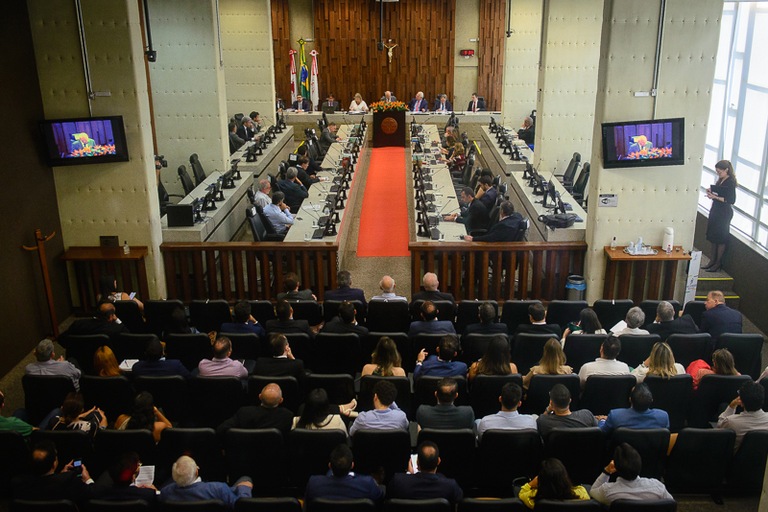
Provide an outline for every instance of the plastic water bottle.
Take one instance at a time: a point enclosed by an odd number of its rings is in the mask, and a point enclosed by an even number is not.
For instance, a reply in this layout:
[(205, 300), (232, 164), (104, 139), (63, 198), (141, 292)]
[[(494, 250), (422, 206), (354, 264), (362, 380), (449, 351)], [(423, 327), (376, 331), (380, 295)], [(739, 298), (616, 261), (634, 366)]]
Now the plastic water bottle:
[(130, 248), (127, 241), (128, 240), (124, 241), (123, 250), (124, 254), (128, 255), (129, 253), (130, 255)]
[(615, 250), (617, 246), (617, 240), (615, 236), (614, 236), (610, 244), (610, 248), (611, 250)]

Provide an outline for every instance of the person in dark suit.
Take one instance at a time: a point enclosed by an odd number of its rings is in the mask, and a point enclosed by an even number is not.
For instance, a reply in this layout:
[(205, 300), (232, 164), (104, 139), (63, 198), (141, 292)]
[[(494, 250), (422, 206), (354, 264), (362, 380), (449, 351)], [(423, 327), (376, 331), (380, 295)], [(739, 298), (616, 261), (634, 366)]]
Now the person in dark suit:
[(163, 343), (157, 339), (153, 339), (147, 345), (145, 353), (145, 359), (135, 363), (132, 368), (132, 377), (147, 376), (165, 376), (180, 375), (185, 378), (191, 378), (191, 374), (187, 368), (182, 364), (180, 360), (165, 358)]
[(408, 336), (411, 337), (421, 334), (455, 334), (455, 329), (452, 322), (446, 320), (442, 321), (437, 319), (439, 311), (433, 302), (427, 300), (422, 303), (420, 309), (420, 315), (422, 320), (411, 322)]
[(237, 130), (237, 135), (245, 141), (250, 141), (254, 139), (256, 132), (252, 119), (248, 116), (244, 116), (241, 121), (240, 125)]
[(474, 428), (474, 416), (473, 409), (469, 406), (456, 406), (454, 403), (458, 396), (458, 385), (456, 380), (452, 378), (444, 378), (439, 381), (435, 395), (437, 404), (433, 406), (423, 404), (418, 407), (416, 415), (417, 422), (420, 428), (450, 429)]
[(433, 110), (437, 112), (447, 113), (453, 111), (453, 107), (448, 99), (446, 94), (442, 94), (436, 99)]
[(309, 163), (308, 167), (305, 171), (310, 175), (315, 175), (319, 172), (323, 170), (321, 166), (314, 160), (308, 150), (308, 144), (301, 144), (296, 150), (296, 163), (297, 165), (301, 157), (305, 157), (308, 159)]
[(266, 428), (276, 428), (282, 432), (283, 436), (287, 436), (291, 430), (293, 419), (293, 412), (284, 407), (280, 407), (283, 401), (282, 391), (279, 385), (275, 383), (268, 383), (261, 391), (259, 395), (260, 405), (256, 406), (252, 405), (240, 407), (232, 417), (224, 421), (217, 429), (217, 434), (221, 437), (231, 428), (261, 429)]
[(646, 326), (650, 334), (658, 334), (663, 342), (672, 334), (694, 334), (700, 331), (690, 315), (684, 315), (678, 318), (674, 318), (674, 308), (668, 301), (661, 301), (657, 307), (657, 314), (655, 322)]
[(519, 138), (529, 145), (534, 144), (535, 134), (535, 127), (532, 117), (528, 116), (524, 118), (522, 127), (516, 132)]
[(334, 333), (338, 334), (353, 333), (361, 337), (366, 335), (370, 332), (366, 327), (359, 325), (356, 319), (356, 311), (355, 306), (352, 302), (344, 301), (339, 307), (338, 312), (338, 316), (326, 323), (321, 332), (326, 333)]
[(229, 140), (229, 144), (230, 154), (234, 153), (240, 149), (245, 143), (245, 140), (240, 137), (237, 133), (237, 123), (233, 121), (228, 124), (229, 134), (228, 132)]
[(368, 499), (378, 503), (384, 499), (384, 491), (371, 476), (353, 473), (354, 464), (352, 450), (345, 444), (340, 444), (333, 449), (330, 455), (329, 472), (325, 475), (314, 475), (310, 477), (306, 487), (305, 502), (311, 504), (312, 500), (319, 498), (335, 500)]
[(330, 290), (325, 293), (325, 300), (331, 300), (342, 301), (346, 300), (353, 301), (360, 301), (365, 307), (367, 304), (364, 292), (362, 289), (351, 287), (352, 283), (351, 273), (345, 269), (338, 272), (337, 277), (338, 288), (334, 290)]
[(709, 265), (701, 269), (707, 272), (716, 272), (720, 270), (725, 250), (730, 239), (730, 225), (733, 214), (733, 205), (736, 200), (736, 194), (737, 182), (732, 163), (728, 160), (721, 160), (715, 164), (715, 170), (718, 178), (717, 182), (706, 190), (706, 198), (713, 200), (709, 215), (706, 233), (706, 238), (712, 245), (712, 251)]
[(338, 142), (339, 138), (336, 136), (337, 126), (335, 122), (330, 122), (327, 127), (323, 128), (321, 135), (318, 142), (320, 148), (323, 153), (327, 152), (330, 147), (334, 142)]
[(409, 106), (409, 111), (414, 112), (428, 112), (428, 104), (424, 97), (423, 92), (417, 92), (416, 96), (410, 101)]
[(286, 172), (286, 178), (278, 181), (278, 187), (285, 195), (285, 203), (289, 205), (292, 213), (298, 212), (302, 202), (308, 197), (308, 192), (307, 190), (298, 178), (298, 170), (294, 167), (290, 167)]
[(322, 103), (322, 107), (330, 106), (333, 107), (334, 111), (339, 111), (340, 109), (340, 105), (338, 101), (336, 101), (333, 94), (329, 94), (325, 101)]
[(221, 325), (220, 331), (224, 333), (232, 333), (255, 334), (261, 339), (266, 338), (266, 331), (251, 314), (251, 306), (248, 301), (242, 300), (236, 304), (233, 309), (234, 315), (234, 322), (226, 322)]
[(305, 99), (303, 99), (301, 95), (297, 95), (297, 100), (293, 102), (292, 107), (294, 110), (301, 111), (310, 111), (310, 107), (309, 102)]
[(285, 103), (281, 97), (277, 96), (276, 95), (275, 106), (275, 110), (277, 111), (281, 111), (285, 109)]
[[(152, 485), (135, 485), (142, 464), (139, 455), (134, 452), (127, 452), (120, 455), (110, 466), (107, 473), (99, 478), (99, 483), (104, 485), (103, 492), (99, 494), (99, 499), (113, 501), (143, 500), (153, 507), (157, 499), (156, 487)], [(107, 485), (110, 480), (112, 485)]]
[(463, 491), (456, 481), (436, 472), (441, 461), (437, 445), (430, 441), (424, 441), (417, 447), (417, 468), (414, 468), (409, 460), (408, 473), (395, 474), (387, 487), (387, 498), (420, 499), (445, 498), (453, 505), (463, 498)]
[(546, 324), (546, 311), (541, 303), (536, 303), (529, 306), (528, 310), (529, 314), (529, 320), (530, 324), (520, 324), (512, 335), (516, 335), (521, 333), (540, 334), (551, 334), (560, 339), (562, 332), (561, 327), (557, 324)]
[(465, 234), (464, 241), (491, 242), (509, 242), (518, 241), (517, 237), (522, 223), (524, 222), (524, 218), (519, 213), (515, 212), (513, 204), (509, 201), (502, 201), (499, 211), (500, 215), (500, 220), (489, 229), (485, 234), (474, 237)]
[(455, 302), (454, 296), (450, 293), (438, 291), (439, 283), (437, 275), (431, 272), (428, 272), (423, 275), (422, 284), (424, 290), (413, 295), (412, 299), (413, 303), (418, 300), (430, 300), (432, 301), (439, 300)]
[(498, 190), (493, 184), (493, 176), (483, 175), (478, 180), (478, 184), (475, 190), (476, 198), (482, 202), (490, 212), (496, 203), (498, 196)]
[(460, 214), (456, 213), (450, 214), (443, 216), (443, 220), (464, 223), (468, 234), (478, 229), (487, 229), (489, 222), (489, 212), (483, 203), (475, 199), (474, 192), (470, 187), (464, 187), (461, 192), (461, 202), (465, 207)]
[(12, 481), (12, 495), (13, 499), (36, 500), (51, 500), (68, 499), (79, 505), (91, 498), (98, 497), (103, 490), (100, 486), (96, 486), (85, 466), (81, 464), (79, 472), (73, 466), (73, 461), (69, 461), (61, 472), (57, 473), (55, 471), (59, 463), (57, 451), (53, 442), (49, 440), (44, 440), (37, 443), (34, 447), (31, 454), (31, 466), (32, 474), (16, 478)]
[(463, 334), (463, 335), (474, 334), (505, 334), (506, 336), (508, 330), (506, 324), (496, 322), (496, 318), (497, 314), (494, 305), (490, 302), (483, 302), (478, 309), (479, 323), (471, 324), (467, 325)]
[(294, 357), (287, 339), (283, 334), (278, 333), (274, 333), (270, 335), (269, 341), (272, 357), (259, 357), (255, 364), (253, 374), (261, 376), (273, 377), (292, 376), (301, 382), (305, 376), (305, 371), (303, 361)]
[(267, 321), (266, 326), (267, 333), (281, 333), (285, 334), (294, 333), (303, 333), (307, 334), (314, 339), (314, 332), (311, 330), (307, 320), (293, 320), (293, 310), (289, 302), (285, 300), (278, 300), (276, 307), (276, 313), (277, 319)]
[(473, 112), (485, 111), (486, 107), (485, 100), (478, 97), (477, 93), (473, 93), (470, 101), (467, 108), (468, 111)]
[(282, 292), (277, 295), (277, 300), (317, 300), (317, 298), (310, 289), (299, 290), (300, 284), (301, 284), (297, 274), (293, 272), (290, 272), (286, 274), (284, 281), (285, 292)]
[(106, 301), (99, 304), (96, 316), (91, 318), (76, 320), (65, 333), (61, 335), (60, 343), (66, 348), (68, 344), (67, 337), (71, 335), (82, 335), (105, 334), (109, 336), (110, 340), (115, 341), (120, 333), (127, 333), (129, 332), (126, 326), (118, 321), (114, 304)]
[(725, 299), (722, 291), (716, 290), (708, 293), (705, 305), (706, 311), (702, 312), (700, 331), (707, 332), (711, 335), (713, 340), (717, 340), (721, 334), (728, 333), (742, 333), (742, 323), (743, 321), (741, 313), (725, 305)]

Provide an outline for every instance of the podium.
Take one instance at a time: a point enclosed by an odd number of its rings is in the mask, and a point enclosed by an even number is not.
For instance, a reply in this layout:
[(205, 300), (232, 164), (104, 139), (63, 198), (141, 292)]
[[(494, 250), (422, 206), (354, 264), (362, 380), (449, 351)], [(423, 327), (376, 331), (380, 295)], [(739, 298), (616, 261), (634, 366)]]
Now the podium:
[(373, 147), (405, 147), (406, 141), (406, 111), (386, 111), (384, 112), (373, 112), (373, 119), (374, 129), (373, 134)]

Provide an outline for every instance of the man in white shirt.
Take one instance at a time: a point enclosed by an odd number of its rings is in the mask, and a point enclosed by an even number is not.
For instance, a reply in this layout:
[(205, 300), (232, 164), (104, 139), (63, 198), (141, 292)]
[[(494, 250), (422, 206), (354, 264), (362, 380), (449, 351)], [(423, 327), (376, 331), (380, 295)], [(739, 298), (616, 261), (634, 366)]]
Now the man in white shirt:
[(290, 207), (284, 203), (285, 195), (283, 192), (278, 191), (273, 193), (271, 204), (269, 204), (263, 209), (264, 213), (271, 223), (278, 234), (283, 234), (287, 232), (290, 227), (294, 223), (294, 219), (290, 211)]
[(522, 388), (516, 383), (508, 382), (502, 388), (499, 400), (501, 407), (500, 411), (494, 414), (486, 416), (477, 422), (477, 435), (480, 440), (485, 431), (493, 429), (496, 430), (522, 430), (526, 429), (537, 430), (536, 415), (522, 415), (517, 410), (521, 403), (522, 393)]
[(356, 431), (363, 429), (374, 430), (402, 430), (407, 431), (409, 427), (409, 422), (404, 411), (399, 409), (395, 401), (397, 394), (397, 389), (391, 382), (382, 380), (376, 383), (373, 389), (373, 400), (374, 410), (360, 412), (355, 421), (350, 428), (350, 436), (354, 435)]
[(261, 179), (258, 183), (258, 189), (254, 196), (253, 204), (259, 206), (264, 209), (271, 204), (272, 200), (269, 194), (271, 190), (271, 184), (269, 179)]
[(673, 498), (666, 489), (663, 483), (658, 480), (639, 476), (642, 465), (641, 455), (627, 443), (622, 443), (614, 450), (614, 458), (598, 477), (591, 487), (590, 494), (595, 500), (605, 505), (609, 505), (614, 501), (621, 499), (630, 500), (644, 500), (649, 501)]
[(618, 337), (614, 336), (609, 336), (602, 344), (600, 350), (600, 357), (593, 362), (587, 363), (582, 366), (579, 372), (580, 383), (583, 388), (587, 379), (593, 375), (623, 375), (630, 374), (629, 368), (627, 364), (616, 360), (616, 358), (619, 354), (621, 349), (621, 343)]
[[(740, 387), (738, 395), (718, 417), (717, 428), (722, 429), (727, 428), (735, 431), (736, 437), (734, 451), (738, 450), (745, 434), (753, 430), (768, 430), (768, 413), (762, 410), (764, 398), (764, 389), (761, 384), (751, 381), (747, 381)], [(737, 414), (735, 409), (740, 406), (744, 409), (741, 413)]]

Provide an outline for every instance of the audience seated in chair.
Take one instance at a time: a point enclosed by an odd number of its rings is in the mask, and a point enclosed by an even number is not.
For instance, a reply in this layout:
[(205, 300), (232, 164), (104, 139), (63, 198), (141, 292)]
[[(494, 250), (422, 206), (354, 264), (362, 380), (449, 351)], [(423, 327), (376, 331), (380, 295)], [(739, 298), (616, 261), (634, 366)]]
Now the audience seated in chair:
[(671, 334), (693, 334), (699, 332), (698, 328), (690, 315), (684, 315), (675, 319), (674, 308), (671, 303), (662, 300), (657, 307), (657, 314), (655, 322), (647, 325), (646, 328), (650, 334), (657, 334), (661, 337), (661, 341), (666, 341)]
[(521, 487), (518, 498), (530, 509), (534, 509), (537, 501), (542, 499), (553, 500), (590, 500), (590, 495), (582, 485), (574, 486), (565, 467), (559, 459), (549, 458), (542, 461), (541, 468), (537, 476)]
[(670, 424), (667, 412), (660, 409), (650, 409), (654, 399), (651, 392), (646, 383), (640, 383), (635, 386), (630, 395), (631, 408), (615, 409), (611, 410), (607, 417), (599, 421), (598, 425), (604, 432), (609, 433), (618, 428), (648, 429), (659, 428), (664, 428), (669, 429)]
[(428, 356), (426, 350), (422, 349), (417, 356), (417, 360), (413, 375), (414, 380), (424, 376), (455, 377), (464, 377), (467, 373), (467, 365), (462, 362), (452, 360), (458, 355), (459, 343), (455, 336), (447, 335), (440, 340), (436, 349), (437, 353), (433, 355)]
[(561, 384), (557, 384), (550, 390), (550, 402), (543, 414), (538, 417), (537, 424), (539, 432), (545, 440), (549, 432), (556, 428), (574, 428), (593, 427), (597, 426), (597, 420), (590, 410), (582, 409), (574, 411), (570, 411), (571, 395), (567, 387)]
[(310, 338), (314, 338), (315, 332), (309, 325), (306, 320), (297, 320), (293, 319), (293, 309), (289, 302), (285, 300), (278, 300), (275, 310), (278, 318), (267, 321), (266, 326), (267, 333), (281, 333), (285, 334), (294, 333), (306, 333)]
[(285, 275), (284, 284), (285, 292), (280, 293), (276, 296), (278, 300), (317, 300), (317, 298), (310, 289), (299, 290), (301, 283), (296, 273), (290, 272)]
[(411, 322), (407, 336), (412, 337), (421, 334), (456, 334), (452, 321), (442, 320), (438, 320), (438, 315), (439, 311), (433, 302), (429, 300), (425, 300), (421, 305), (420, 310), (420, 314), (421, 320)]
[(639, 453), (627, 443), (622, 443), (616, 447), (612, 461), (608, 464), (592, 485), (590, 495), (596, 500), (604, 505), (609, 505), (614, 501), (621, 499), (640, 500), (650, 500), (673, 499), (662, 482), (651, 478), (639, 477), (642, 466), (642, 460)]
[(162, 342), (158, 339), (153, 339), (147, 345), (145, 355), (145, 359), (139, 361), (134, 364), (132, 368), (132, 374), (134, 377), (145, 376), (162, 376), (179, 375), (185, 378), (190, 378), (191, 374), (187, 368), (178, 359), (166, 359)]
[(115, 422), (115, 429), (120, 430), (149, 430), (153, 435), (155, 442), (159, 442), (162, 431), (168, 428), (172, 428), (172, 424), (154, 404), (153, 396), (148, 392), (145, 391), (138, 394), (135, 399), (133, 409), (130, 415), (126, 414), (120, 415)]
[[(343, 431), (347, 436), (347, 427), (340, 415), (332, 413), (332, 408), (326, 391), (321, 388), (312, 390), (308, 393), (301, 416), (294, 417), (292, 429), (328, 430), (338, 430)], [(347, 414), (345, 408), (339, 407), (340, 412)]]
[(280, 333), (272, 333), (269, 337), (269, 343), (271, 351), (271, 357), (262, 357), (258, 358), (255, 364), (253, 373), (256, 375), (272, 377), (289, 376), (293, 376), (301, 383), (305, 376), (305, 370), (303, 361), (294, 357), (290, 346), (286, 336)]
[(113, 501), (142, 500), (153, 506), (157, 499), (157, 488), (152, 484), (143, 484), (137, 485), (136, 482), (142, 463), (138, 454), (134, 452), (127, 452), (118, 456), (108, 469), (109, 480), (111, 480), (111, 486), (106, 486), (99, 495), (99, 499)]
[(249, 477), (242, 477), (231, 487), (222, 482), (202, 482), (199, 478), (199, 469), (195, 460), (188, 456), (184, 455), (177, 459), (172, 468), (173, 483), (167, 485), (161, 489), (160, 502), (182, 502), (206, 500), (221, 500), (227, 508), (233, 509), (237, 500), (244, 497), (251, 498), (253, 485)]
[(378, 376), (392, 376), (405, 377), (406, 373), (402, 367), (402, 359), (396, 345), (395, 341), (388, 337), (384, 336), (379, 339), (371, 357), (371, 363), (364, 365), (361, 372), (361, 376), (371, 375)]
[[(762, 385), (756, 382), (748, 381), (743, 384), (739, 390), (738, 396), (733, 399), (725, 410), (718, 416), (717, 428), (726, 428), (735, 431), (736, 437), (734, 448), (735, 453), (740, 446), (745, 434), (750, 431), (759, 430), (768, 430), (768, 414), (762, 409), (764, 401), (764, 389)], [(736, 411), (737, 407), (742, 407), (743, 411), (737, 415)]]
[(352, 280), (351, 273), (346, 270), (340, 270), (337, 275), (337, 280), (338, 288), (334, 290), (328, 290), (325, 294), (325, 300), (333, 300), (342, 301), (346, 300), (353, 301), (357, 300), (361, 302), (365, 308), (367, 303), (365, 297), (364, 290), (357, 288), (352, 288)]
[(83, 396), (79, 393), (69, 393), (61, 406), (59, 414), (51, 418), (46, 428), (49, 430), (65, 430), (82, 431), (86, 433), (93, 439), (97, 434), (100, 429), (106, 428), (108, 421), (103, 411), (95, 406), (86, 411), (84, 408), (84, 403)]
[(384, 490), (371, 476), (358, 474), (352, 471), (354, 467), (353, 455), (351, 450), (346, 444), (340, 444), (334, 448), (330, 455), (329, 470), (328, 474), (311, 476), (306, 486), (305, 501), (310, 504), (314, 499), (322, 498), (335, 500), (368, 499), (379, 503), (384, 497)]
[(423, 275), (422, 284), (424, 290), (413, 295), (412, 299), (412, 303), (419, 300), (429, 300), (434, 301), (441, 300), (455, 302), (453, 294), (439, 291), (439, 281), (437, 275), (431, 272), (428, 272)]
[(509, 343), (505, 335), (498, 335), (493, 338), (488, 345), (484, 354), (480, 360), (472, 363), (468, 371), (468, 378), (471, 382), (477, 375), (509, 375), (518, 373), (517, 367), (510, 359), (510, 352)]
[(713, 340), (717, 340), (722, 333), (742, 333), (742, 314), (738, 311), (726, 306), (723, 291), (716, 290), (708, 293), (705, 305), (706, 310), (702, 314), (700, 331), (709, 333)]
[(579, 319), (576, 324), (570, 324), (565, 330), (561, 338), (561, 342), (564, 346), (567, 338), (571, 335), (588, 334), (607, 334), (594, 311), (590, 308), (583, 308), (580, 312)]
[(198, 367), (200, 377), (222, 377), (227, 376), (241, 378), (247, 378), (248, 371), (242, 362), (231, 359), (232, 349), (231, 341), (226, 336), (219, 336), (213, 344), (213, 358), (200, 360)]
[(643, 381), (647, 375), (656, 375), (667, 378), (676, 375), (680, 375), (685, 373), (685, 369), (680, 363), (676, 363), (674, 357), (672, 350), (666, 342), (656, 342), (652, 348), (649, 357), (645, 360), (631, 372), (636, 378), (639, 384)]
[(384, 275), (380, 281), (379, 286), (382, 292), (381, 294), (371, 297), (371, 301), (386, 300), (391, 301), (395, 300), (408, 302), (406, 297), (397, 295), (395, 293), (395, 281), (390, 275)]
[(222, 323), (221, 328), (221, 332), (228, 333), (232, 333), (255, 334), (262, 339), (266, 338), (266, 331), (251, 314), (251, 305), (247, 300), (241, 300), (233, 307), (234, 317), (234, 322), (230, 322)]
[[(0, 415), (0, 431), (8, 431), (17, 432), (25, 437), (29, 436), (32, 432), (34, 427), (21, 419), (21, 418), (14, 416), (7, 417)], [(0, 411), (5, 407), (5, 396), (1, 390), (0, 392)]]
[[(35, 351), (36, 362), (30, 363), (25, 367), (25, 375), (40, 375), (44, 376), (55, 375), (61, 375), (69, 377), (72, 381), (76, 390), (79, 390), (79, 379), (82, 372), (71, 363), (64, 360), (63, 356), (56, 358), (53, 342), (48, 339), (43, 339), (37, 345)], [(113, 311), (115, 306), (110, 305)]]
[(293, 412), (282, 406), (283, 398), (282, 391), (279, 385), (275, 383), (265, 385), (259, 394), (260, 405), (249, 405), (241, 407), (233, 416), (218, 426), (217, 433), (222, 437), (230, 428), (251, 429), (262, 429), (275, 428), (281, 431), (284, 437), (290, 432), (293, 421)]
[(385, 430), (401, 430), (408, 431), (409, 427), (409, 422), (404, 411), (400, 410), (395, 401), (397, 394), (397, 390), (394, 384), (385, 380), (381, 380), (374, 385), (373, 392), (373, 402), (374, 408), (369, 411), (361, 411), (350, 428), (349, 435), (353, 436), (355, 432), (362, 429)]
[(113, 342), (119, 334), (129, 332), (126, 326), (120, 322), (116, 315), (116, 310), (113, 303), (106, 301), (99, 304), (97, 313), (95, 317), (76, 320), (66, 332), (61, 335), (61, 342), (66, 348), (67, 344), (66, 341), (68, 336), (73, 335), (107, 334)]
[(722, 348), (714, 351), (712, 354), (712, 367), (706, 361), (699, 359), (691, 362), (686, 369), (686, 373), (690, 374), (693, 379), (693, 390), (697, 389), (702, 378), (706, 375), (714, 374), (721, 375), (742, 375), (736, 370), (734, 359), (730, 351), (726, 348)]
[(454, 403), (458, 396), (458, 386), (456, 380), (451, 378), (443, 378), (438, 384), (435, 393), (437, 404), (433, 406), (425, 405), (420, 405), (415, 415), (420, 429), (428, 428), (433, 429), (461, 429), (474, 427), (474, 414), (471, 406), (456, 406)]
[(531, 367), (530, 372), (523, 377), (523, 387), (527, 389), (533, 376), (536, 375), (566, 375), (574, 373), (572, 367), (566, 365), (566, 357), (563, 351), (562, 346), (556, 338), (551, 338), (545, 343), (542, 355), (538, 365)]
[(463, 335), (474, 334), (507, 334), (507, 326), (503, 323), (496, 322), (496, 310), (494, 306), (491, 302), (485, 302), (479, 306), (478, 313), (479, 323), (469, 324), (464, 330)]
[(437, 471), (441, 461), (438, 446), (430, 441), (424, 441), (417, 447), (417, 468), (413, 467), (411, 459), (408, 464), (408, 472), (395, 474), (387, 487), (387, 498), (416, 499), (422, 499), (443, 498), (454, 504), (461, 500), (464, 493), (455, 480), (446, 477)]
[(550, 324), (546, 323), (546, 311), (544, 307), (541, 303), (535, 303), (530, 305), (528, 309), (529, 315), (529, 320), (530, 324), (520, 324), (515, 331), (514, 336), (521, 333), (540, 334), (554, 334), (559, 340), (561, 336), (561, 327), (557, 324)]
[(631, 373), (627, 364), (616, 360), (621, 350), (621, 342), (618, 337), (610, 336), (604, 340), (600, 348), (600, 357), (593, 362), (587, 363), (582, 366), (579, 372), (579, 377), (583, 388), (588, 378), (593, 375), (623, 375)]
[(338, 334), (353, 333), (361, 337), (367, 335), (369, 331), (367, 328), (358, 324), (356, 316), (357, 312), (354, 303), (345, 300), (338, 308), (338, 316), (332, 319), (323, 326), (320, 332), (327, 333), (334, 333)]
[(522, 395), (522, 390), (520, 386), (512, 382), (508, 382), (503, 386), (499, 397), (500, 411), (494, 414), (486, 416), (477, 421), (477, 430), (478, 439), (481, 439), (484, 432), (491, 429), (500, 430), (523, 430), (528, 429), (537, 430), (536, 415), (528, 415), (520, 414), (517, 410), (521, 403)]
[(645, 314), (641, 308), (636, 306), (629, 309), (627, 313), (624, 321), (626, 325), (623, 329), (610, 333), (615, 336), (632, 335), (647, 335), (650, 333), (645, 329), (640, 328), (645, 324)]

